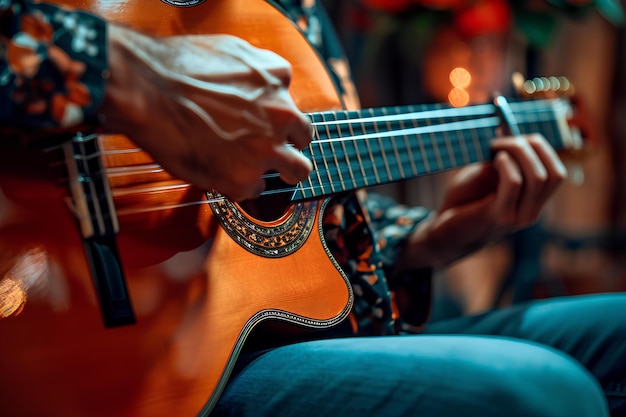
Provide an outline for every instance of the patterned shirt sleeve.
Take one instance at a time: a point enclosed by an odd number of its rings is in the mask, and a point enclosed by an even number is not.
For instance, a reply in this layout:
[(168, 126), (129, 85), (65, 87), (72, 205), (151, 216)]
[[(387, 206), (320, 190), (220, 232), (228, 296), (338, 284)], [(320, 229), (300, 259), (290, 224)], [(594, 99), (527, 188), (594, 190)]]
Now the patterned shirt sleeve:
[(3, 132), (11, 132), (19, 136), (20, 140), (29, 142), (40, 134), (71, 132), (80, 128), (84, 130), (98, 126), (99, 121), (97, 112), (103, 97), (107, 67), (106, 34), (106, 24), (102, 19), (87, 13), (53, 5), (36, 3), (26, 0), (0, 0), (0, 49), (1, 53), (0, 68), (0, 126)]
[(369, 221), (384, 270), (387, 277), (393, 304), (397, 318), (395, 322), (395, 330), (400, 333), (416, 333), (421, 331), (431, 312), (432, 268), (396, 271), (397, 259), (409, 235), (416, 229), (417, 225), (429, 216), (430, 212), (427, 208), (418, 206), (407, 206), (399, 203), (393, 199), (376, 193), (369, 193), (365, 199), (362, 193), (361, 198), (362, 204), (369, 215)]

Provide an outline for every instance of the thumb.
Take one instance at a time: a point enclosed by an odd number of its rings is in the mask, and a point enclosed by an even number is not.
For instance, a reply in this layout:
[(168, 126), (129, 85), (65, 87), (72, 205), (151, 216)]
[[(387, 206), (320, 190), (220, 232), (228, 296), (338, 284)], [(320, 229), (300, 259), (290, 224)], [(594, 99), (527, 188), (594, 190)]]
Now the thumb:
[(296, 184), (307, 177), (310, 173), (313, 167), (312, 162), (293, 146), (285, 144), (286, 145), (279, 145), (275, 147), (276, 155), (273, 159), (273, 164), (272, 168), (280, 173), (280, 178), (285, 182), (289, 184)]

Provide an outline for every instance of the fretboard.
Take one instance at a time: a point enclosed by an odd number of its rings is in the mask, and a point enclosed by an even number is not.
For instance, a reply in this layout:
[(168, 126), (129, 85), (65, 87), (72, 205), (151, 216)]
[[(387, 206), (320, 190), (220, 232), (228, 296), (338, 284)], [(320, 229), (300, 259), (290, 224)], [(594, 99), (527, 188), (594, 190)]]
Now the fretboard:
[[(347, 111), (313, 113), (309, 114), (315, 129), (315, 137), (303, 153), (312, 160), (314, 168), (309, 178), (297, 186), (292, 201), (322, 197), (366, 187), (385, 184), (432, 174), (491, 159), (490, 143), (503, 123), (498, 109), (493, 103), (459, 108), (436, 105), (409, 106)], [(566, 123), (572, 106), (564, 99), (509, 102), (510, 108), (521, 134), (542, 133), (556, 150), (571, 145), (577, 140)]]

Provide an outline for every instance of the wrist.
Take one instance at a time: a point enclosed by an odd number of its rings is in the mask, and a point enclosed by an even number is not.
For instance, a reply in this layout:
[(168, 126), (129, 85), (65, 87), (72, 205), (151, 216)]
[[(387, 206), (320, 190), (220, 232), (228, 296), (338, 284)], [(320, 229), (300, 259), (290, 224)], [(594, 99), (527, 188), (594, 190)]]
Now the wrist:
[(399, 258), (399, 263), (402, 269), (414, 269), (433, 268), (441, 266), (446, 263), (441, 255), (441, 251), (439, 250), (439, 246), (433, 237), (433, 228), (434, 220), (437, 215), (436, 212), (431, 212), (429, 216), (423, 220), (407, 238), (402, 252)]
[(145, 77), (141, 77), (142, 71), (139, 67), (142, 61), (137, 59), (135, 53), (141, 42), (145, 42), (145, 36), (135, 31), (113, 24), (108, 27), (107, 41), (109, 68), (107, 76), (107, 82), (102, 103), (100, 107), (100, 112), (103, 128), (108, 131), (115, 133), (129, 133), (129, 125), (140, 125), (146, 122), (145, 118), (147, 105), (147, 99), (146, 94), (149, 90), (143, 86), (146, 82)]
[(403, 269), (413, 269), (436, 268), (444, 267), (470, 253), (477, 248), (472, 245), (465, 245), (461, 243), (465, 240), (460, 236), (452, 237), (446, 231), (446, 222), (441, 213), (437, 211), (433, 211), (426, 219), (424, 219), (407, 239), (399, 259), (401, 260)]

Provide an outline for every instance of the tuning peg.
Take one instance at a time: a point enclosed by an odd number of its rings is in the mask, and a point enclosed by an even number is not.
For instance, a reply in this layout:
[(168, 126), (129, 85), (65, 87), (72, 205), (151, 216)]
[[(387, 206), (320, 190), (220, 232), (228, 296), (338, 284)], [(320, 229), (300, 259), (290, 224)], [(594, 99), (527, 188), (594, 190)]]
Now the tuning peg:
[(512, 76), (512, 83), (515, 90), (518, 95), (525, 98), (553, 98), (566, 95), (572, 97), (575, 93), (574, 85), (564, 76), (558, 77), (554, 76), (548, 77), (536, 77), (532, 79), (525, 79), (523, 75), (519, 72), (515, 72)]

